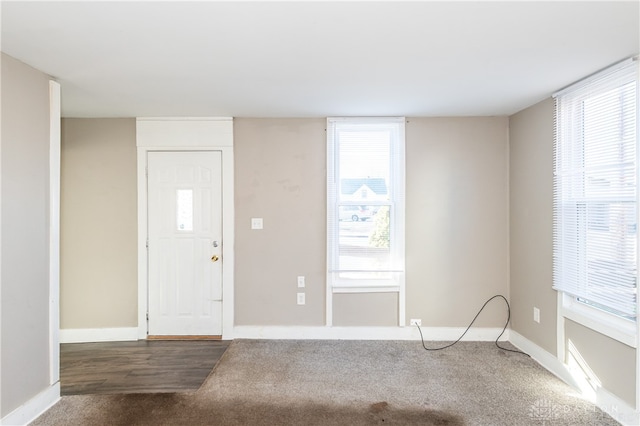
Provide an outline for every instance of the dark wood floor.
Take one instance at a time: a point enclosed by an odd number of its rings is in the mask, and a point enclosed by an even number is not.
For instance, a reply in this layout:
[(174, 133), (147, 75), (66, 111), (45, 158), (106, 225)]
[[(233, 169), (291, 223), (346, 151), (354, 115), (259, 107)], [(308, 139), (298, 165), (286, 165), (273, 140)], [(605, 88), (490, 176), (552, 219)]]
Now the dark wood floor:
[(62, 395), (172, 392), (195, 390), (199, 388), (229, 345), (229, 341), (210, 340), (202, 341), (193, 340), (177, 341), (150, 341), (143, 340), (131, 342), (84, 343), (62, 344), (60, 352), (60, 378)]

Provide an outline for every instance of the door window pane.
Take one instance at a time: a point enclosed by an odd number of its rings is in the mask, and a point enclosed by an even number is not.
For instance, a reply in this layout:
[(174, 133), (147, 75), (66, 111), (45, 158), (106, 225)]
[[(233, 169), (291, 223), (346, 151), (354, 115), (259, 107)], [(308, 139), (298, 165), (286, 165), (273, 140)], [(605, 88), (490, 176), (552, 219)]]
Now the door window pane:
[(179, 189), (176, 194), (177, 204), (177, 229), (180, 231), (193, 231), (193, 189)]

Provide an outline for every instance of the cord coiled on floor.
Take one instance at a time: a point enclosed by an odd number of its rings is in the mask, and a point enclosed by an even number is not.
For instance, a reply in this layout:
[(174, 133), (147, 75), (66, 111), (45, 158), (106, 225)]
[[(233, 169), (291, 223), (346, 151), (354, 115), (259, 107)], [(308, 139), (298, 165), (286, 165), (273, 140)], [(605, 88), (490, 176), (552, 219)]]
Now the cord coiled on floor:
[(522, 354), (530, 357), (530, 355), (524, 352), (517, 350), (509, 349), (499, 345), (499, 341), (500, 337), (504, 334), (508, 325), (510, 321), (510, 306), (506, 298), (502, 295), (498, 294), (490, 298), (485, 302), (466, 329), (459, 338), (455, 341), (451, 343), (441, 347), (435, 348), (430, 348), (426, 347), (423, 335), (420, 326), (416, 325), (419, 331), (422, 343), (423, 348), (428, 351), (433, 351), (442, 350), (450, 347), (456, 344), (461, 341), (461, 340), (469, 330), (488, 303), (497, 298), (502, 298), (506, 304), (507, 308), (507, 319), (502, 331), (498, 336), (495, 341), (495, 345), (500, 349), (511, 352)]

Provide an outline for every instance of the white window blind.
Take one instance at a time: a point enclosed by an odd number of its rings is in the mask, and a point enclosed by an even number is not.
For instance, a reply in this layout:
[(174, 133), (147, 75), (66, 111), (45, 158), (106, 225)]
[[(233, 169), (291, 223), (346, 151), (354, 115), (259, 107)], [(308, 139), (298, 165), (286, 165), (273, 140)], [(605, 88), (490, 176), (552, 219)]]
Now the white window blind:
[(574, 85), (556, 94), (554, 165), (554, 224), (553, 237), (554, 251), (553, 288), (573, 297), (577, 301), (628, 319), (635, 319), (637, 290), (637, 166), (637, 118), (638, 62), (630, 59)]

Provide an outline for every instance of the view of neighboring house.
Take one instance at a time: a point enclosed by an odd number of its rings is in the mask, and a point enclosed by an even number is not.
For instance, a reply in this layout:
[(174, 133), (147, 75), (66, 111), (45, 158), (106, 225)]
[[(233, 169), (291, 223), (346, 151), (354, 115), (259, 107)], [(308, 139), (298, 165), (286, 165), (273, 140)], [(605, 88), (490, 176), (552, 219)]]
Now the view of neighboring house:
[(384, 201), (388, 199), (388, 194), (386, 182), (384, 178), (343, 178), (341, 180), (340, 191), (342, 200), (346, 202), (357, 201), (367, 202), (376, 201)]

